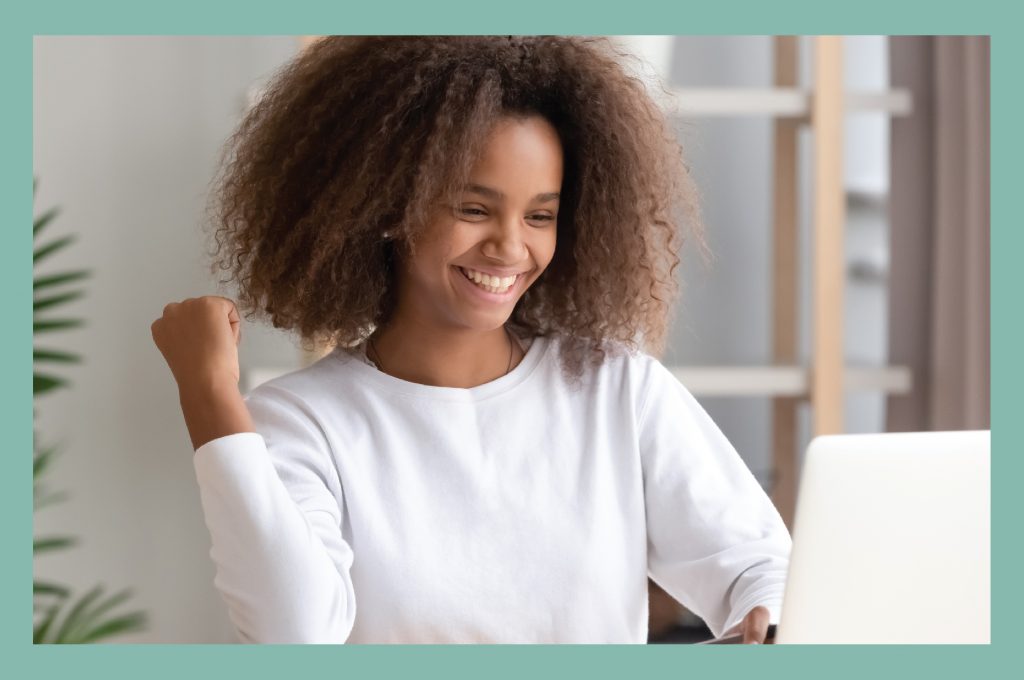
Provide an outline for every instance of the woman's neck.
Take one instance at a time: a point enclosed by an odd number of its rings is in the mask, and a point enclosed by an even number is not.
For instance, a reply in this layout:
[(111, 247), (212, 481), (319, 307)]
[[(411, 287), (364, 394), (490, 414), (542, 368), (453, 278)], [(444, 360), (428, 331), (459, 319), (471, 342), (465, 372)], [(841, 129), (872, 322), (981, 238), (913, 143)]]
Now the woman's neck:
[(442, 328), (413, 321), (396, 319), (375, 331), (368, 342), (367, 355), (383, 371), (402, 380), (432, 386), (466, 388), (475, 387), (498, 379), (516, 367), (525, 354), (520, 345), (504, 327), (483, 331), (464, 329)]

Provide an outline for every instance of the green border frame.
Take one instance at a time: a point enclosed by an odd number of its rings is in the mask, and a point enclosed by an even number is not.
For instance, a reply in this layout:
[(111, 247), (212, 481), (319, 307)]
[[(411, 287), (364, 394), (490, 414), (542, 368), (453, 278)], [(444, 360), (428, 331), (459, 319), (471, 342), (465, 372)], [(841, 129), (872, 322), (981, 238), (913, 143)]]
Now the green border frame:
[(0, 477), (0, 518), (8, 546), (16, 546), (0, 564), (0, 632), (8, 677), (98, 674), (113, 677), (179, 678), (183, 674), (243, 674), (248, 677), (275, 677), (301, 670), (334, 674), (357, 672), (512, 677), (543, 670), (560, 675), (571, 672), (591, 677), (729, 672), (774, 677), (861, 677), (871, 674), (962, 678), (981, 669), (1019, 666), (1008, 647), (1017, 624), (1021, 587), (1009, 572), (1021, 551), (1012, 517), (1021, 514), (1020, 496), (1010, 486), (1021, 478), (1020, 434), (993, 427), (992, 646), (555, 646), (344, 646), (138, 645), (32, 646), (29, 626), (32, 528), (29, 452), (32, 438), (30, 332), (31, 241), (27, 230), (9, 227), (30, 221), (32, 205), (28, 167), (32, 165), (32, 36), (38, 34), (204, 34), (209, 35), (363, 33), (784, 34), (992, 34), (992, 369), (992, 423), (1005, 421), (1021, 375), (1021, 361), (1011, 348), (1020, 346), (1022, 324), (1010, 310), (1014, 293), (1012, 258), (1024, 249), (1011, 194), (1014, 159), (1021, 158), (1021, 38), (1010, 31), (1019, 15), (1009, 2), (978, 0), (969, 3), (862, 0), (844, 5), (808, 0), (710, 2), (702, 7), (637, 0), (612, 8), (589, 3), (525, 0), (499, 5), (478, 1), (369, 3), (359, 6), (297, 0), (267, 8), (245, 3), (184, 0), (152, 6), (122, 1), (42, 3), (5, 10), (0, 64), (9, 93), (0, 112), (4, 154), (0, 154), (0, 204), (5, 215), (0, 270), (4, 307), (27, 315), (23, 332), (0, 334), (3, 383), (0, 406), (9, 451), (8, 474)]

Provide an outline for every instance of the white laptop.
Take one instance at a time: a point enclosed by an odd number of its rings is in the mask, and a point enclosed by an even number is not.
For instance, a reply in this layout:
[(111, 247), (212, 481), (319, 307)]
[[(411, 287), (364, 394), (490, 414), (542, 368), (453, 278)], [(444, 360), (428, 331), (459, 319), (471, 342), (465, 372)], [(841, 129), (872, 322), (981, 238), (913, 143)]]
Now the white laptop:
[(775, 635), (775, 643), (990, 643), (990, 431), (964, 431), (823, 436), (812, 440), (804, 460), (793, 527), (793, 547), (780, 620)]

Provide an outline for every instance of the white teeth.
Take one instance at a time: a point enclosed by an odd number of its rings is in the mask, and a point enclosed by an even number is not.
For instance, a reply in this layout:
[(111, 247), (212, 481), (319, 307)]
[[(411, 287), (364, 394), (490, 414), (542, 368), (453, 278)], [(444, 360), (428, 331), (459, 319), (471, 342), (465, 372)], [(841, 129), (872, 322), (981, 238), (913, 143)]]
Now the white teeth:
[(481, 287), (493, 293), (501, 293), (507, 291), (510, 286), (516, 281), (516, 276), (500, 278), (465, 268), (459, 268), (465, 275)]

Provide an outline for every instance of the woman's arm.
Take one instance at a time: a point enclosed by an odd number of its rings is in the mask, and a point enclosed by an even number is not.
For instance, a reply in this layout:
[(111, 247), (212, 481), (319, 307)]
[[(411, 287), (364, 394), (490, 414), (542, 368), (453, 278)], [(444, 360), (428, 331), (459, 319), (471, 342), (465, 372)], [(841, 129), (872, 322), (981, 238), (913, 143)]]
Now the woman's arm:
[(194, 451), (213, 439), (233, 434), (255, 431), (251, 416), (237, 385), (226, 381), (208, 386), (187, 385), (179, 388), (179, 400)]
[(639, 432), (647, 516), (649, 572), (653, 580), (705, 621), (716, 637), (736, 628), (757, 605), (767, 608), (771, 623), (778, 623), (792, 540), (777, 510), (731, 444), (685, 387), (657, 360), (649, 360)]
[(212, 541), (210, 553), (217, 569), (214, 583), (228, 607), (229, 615), (243, 641), (263, 643), (345, 643), (352, 629), (355, 615), (355, 596), (350, 574), (354, 552), (342, 536), (343, 502), (340, 484), (327, 443), (304, 403), (293, 394), (271, 386), (261, 386), (245, 399), (258, 431), (232, 434), (211, 440), (195, 450), (194, 463), (205, 519)]
[(342, 536), (344, 498), (329, 446), (311, 410), (301, 399), (282, 389), (263, 385), (245, 399), (238, 391), (240, 320), (233, 301), (216, 295), (170, 303), (151, 327), (153, 338), (178, 384), (180, 402), (194, 450), (194, 465), (206, 522), (212, 538), (211, 556), (216, 566), (215, 586), (220, 591), (241, 639), (247, 642), (346, 642), (354, 623), (355, 599), (350, 574), (353, 552)]

